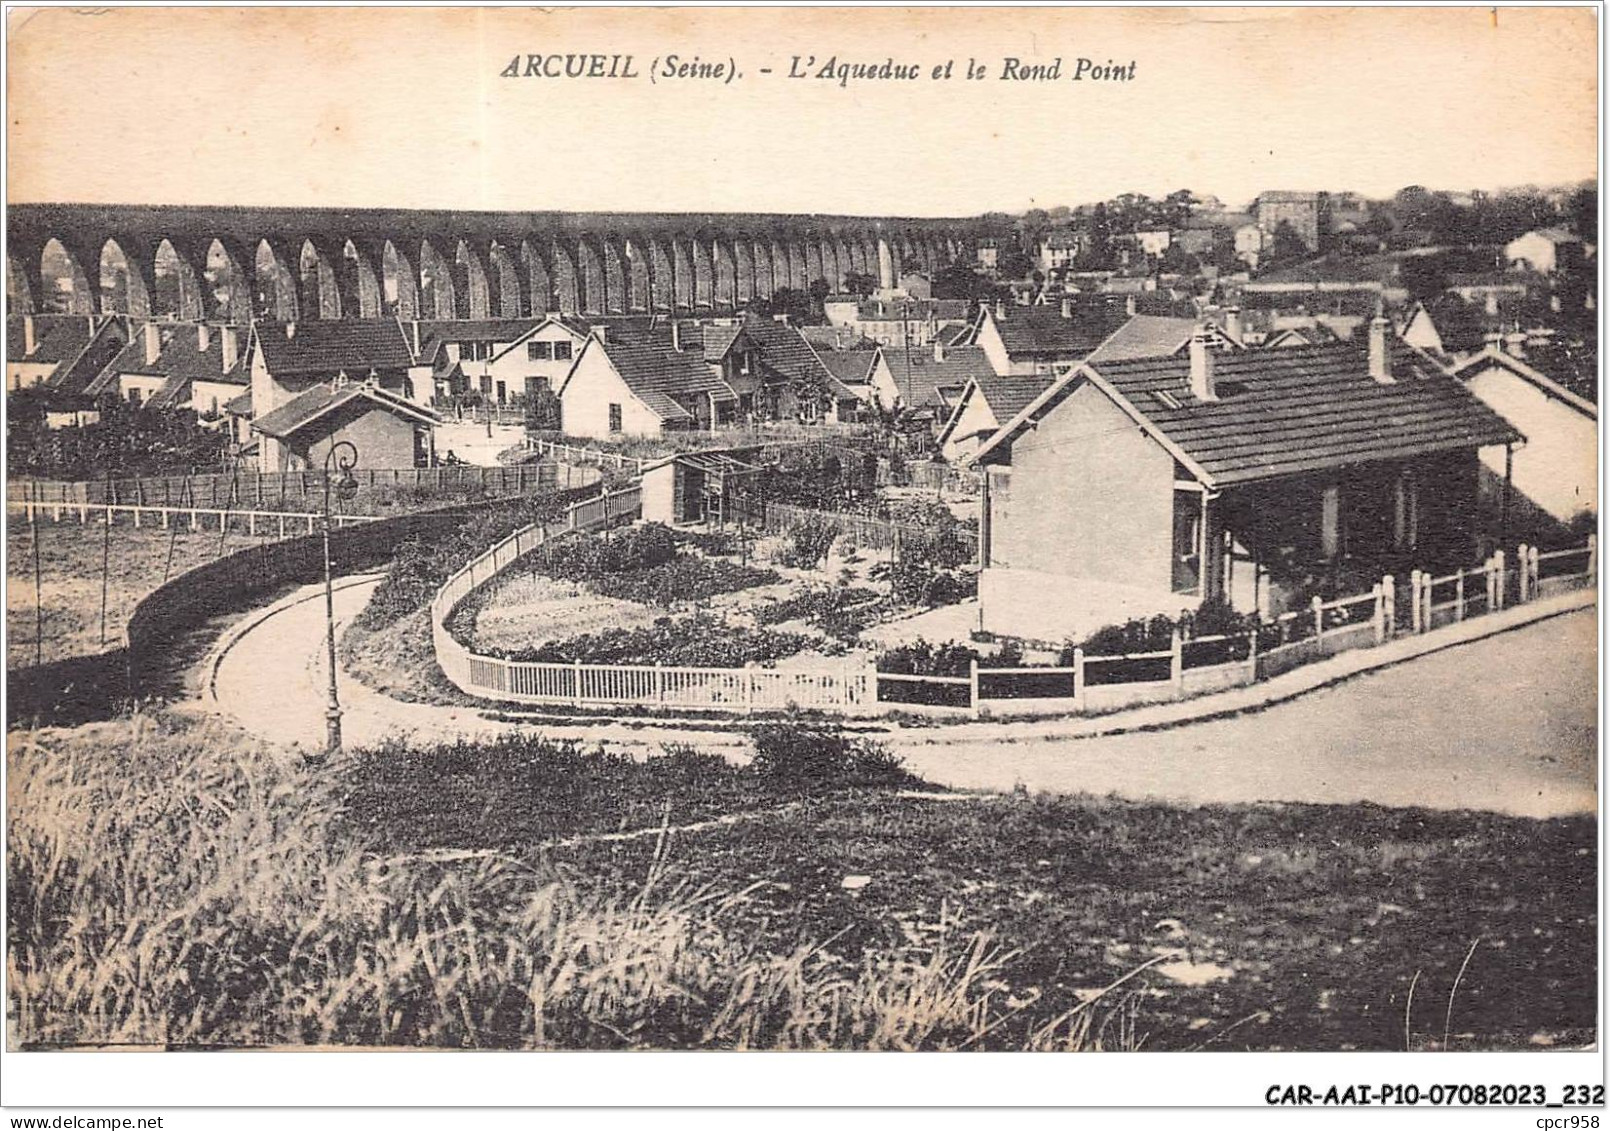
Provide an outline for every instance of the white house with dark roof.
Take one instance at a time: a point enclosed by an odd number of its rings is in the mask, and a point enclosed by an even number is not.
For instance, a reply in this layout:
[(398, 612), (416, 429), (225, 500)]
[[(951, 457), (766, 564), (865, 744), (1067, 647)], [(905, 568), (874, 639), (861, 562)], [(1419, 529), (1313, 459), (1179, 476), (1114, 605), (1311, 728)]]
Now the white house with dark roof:
[(558, 391), (562, 430), (569, 435), (597, 438), (628, 436), (652, 437), (671, 430), (705, 429), (733, 420), (738, 396), (707, 365), (702, 349), (672, 349), (650, 339), (620, 340), (606, 328), (596, 327)]
[(1049, 386), (1053, 379), (1042, 375), (999, 375), (988, 373), (975, 376), (967, 384), (938, 435), (937, 440), (942, 455), (948, 462), (958, 462), (970, 456), (1005, 423), (1011, 420)]
[(1565, 269), (1579, 267), (1583, 259), (1583, 245), (1581, 239), (1570, 231), (1555, 226), (1528, 232), (1509, 242), (1504, 249), (1506, 259), (1511, 265), (1525, 268), (1539, 274), (1552, 274)]
[(1102, 625), (1194, 607), (1204, 600), (1224, 600), (1239, 609), (1275, 613), (1328, 586), (1357, 593), (1390, 569), (1464, 567), (1478, 561), (1498, 531), (1480, 529), (1478, 450), (1519, 444), (1525, 437), (1454, 380), (1392, 340), (1384, 318), (1375, 321), (1365, 350), (1354, 344), (1275, 350), (1215, 351), (1205, 333), (1192, 342), (1186, 355), (1086, 363), (1059, 377), (979, 448), (972, 460), (986, 471), (981, 513), (981, 619), (985, 630), (1041, 639), (1080, 638)]
[(143, 408), (192, 411), (203, 421), (222, 421), (224, 405), (250, 388), (250, 375), (239, 326), (203, 323), (171, 323), (153, 320), (143, 324), (116, 358), (103, 369), (87, 391), (91, 396), (112, 396)]
[(1501, 480), (1508, 469), (1513, 485), (1516, 533), (1533, 541), (1557, 537), (1573, 524), (1587, 521), (1597, 513), (1598, 470), (1597, 463), (1598, 432), (1596, 404), (1563, 385), (1531, 360), (1492, 345), (1453, 366), (1449, 372), (1476, 396), (1528, 438), (1524, 446), (1514, 450), (1507, 470), (1503, 450), (1487, 450), (1481, 454), (1487, 476)]

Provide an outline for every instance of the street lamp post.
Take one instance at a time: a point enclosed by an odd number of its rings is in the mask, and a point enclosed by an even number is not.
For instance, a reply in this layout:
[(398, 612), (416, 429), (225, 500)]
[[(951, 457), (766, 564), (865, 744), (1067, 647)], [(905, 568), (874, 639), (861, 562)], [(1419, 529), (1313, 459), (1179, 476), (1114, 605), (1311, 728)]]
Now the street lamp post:
[[(322, 516), (322, 537), (328, 661), (328, 702), (326, 712), (327, 733), (324, 757), (339, 755), (342, 745), (341, 718), (342, 714), (337, 691), (337, 665), (330, 537), (332, 525), (331, 495), (333, 487), (336, 498), (346, 501), (356, 496), (358, 484), (352, 470), (358, 464), (358, 451), (350, 441), (341, 440), (332, 445), (324, 460), (324, 500)], [(332, 483), (332, 469), (339, 472), (340, 478)]]

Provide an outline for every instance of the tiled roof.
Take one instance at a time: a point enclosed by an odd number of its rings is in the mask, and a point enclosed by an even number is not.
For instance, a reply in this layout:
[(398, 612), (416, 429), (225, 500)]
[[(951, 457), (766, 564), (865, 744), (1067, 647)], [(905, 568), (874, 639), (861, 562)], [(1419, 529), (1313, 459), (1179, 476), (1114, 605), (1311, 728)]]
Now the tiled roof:
[(745, 319), (744, 330), (759, 352), (763, 364), (789, 380), (809, 386), (825, 384), (832, 376), (819, 355), (801, 335), (796, 327), (763, 317), (752, 316)]
[(1147, 315), (1137, 315), (1130, 318), (1095, 349), (1089, 356), (1089, 360), (1116, 360), (1128, 358), (1166, 356), (1174, 354), (1188, 343), (1198, 324), (1195, 319), (1166, 317)]
[(397, 321), (386, 319), (333, 319), (283, 323), (259, 323), (255, 338), (269, 372), (278, 375), (297, 373), (334, 374), (342, 370), (355, 379), (364, 378), (370, 369), (406, 369), (414, 364), (409, 341)]
[(1054, 378), (1046, 375), (998, 375), (991, 373), (975, 377), (979, 391), (989, 406), (997, 421), (1003, 424), (1013, 419), (1053, 383)]
[(111, 319), (99, 328), (88, 342), (55, 371), (48, 380), (47, 387), (53, 393), (75, 396), (87, 394), (107, 365), (117, 357), (127, 342), (127, 330), (119, 320)]
[(583, 340), (591, 334), (593, 328), (579, 316), (554, 312), (532, 319), (519, 320), (526, 327), (516, 337), (505, 339), (496, 339), (507, 343), (502, 350), (493, 355), (492, 360), (496, 361), (517, 349), (531, 336), (546, 325), (553, 324), (561, 327), (578, 340)]
[(692, 414), (678, 401), (709, 395), (719, 399), (733, 399), (735, 395), (727, 384), (713, 374), (700, 351), (685, 350), (679, 352), (647, 343), (612, 339), (592, 340), (585, 348), (602, 350), (624, 382), (639, 399), (664, 420), (688, 419)]
[[(190, 383), (198, 380), (245, 386), (251, 381), (245, 351), (238, 348), (234, 365), (226, 371), (223, 367), (222, 331), (217, 327), (212, 328), (207, 349), (200, 348), (198, 329), (194, 324), (164, 325), (153, 321), (161, 338), (161, 352), (154, 364), (145, 361), (145, 327), (139, 328), (125, 347), (99, 375), (87, 391), (96, 395), (114, 387), (123, 374), (159, 375), (177, 379), (187, 388)], [(153, 407), (170, 407), (183, 401), (173, 401), (174, 393), (163, 399), (160, 392), (148, 403)], [(244, 342), (246, 334), (237, 330), (237, 342)]]
[(69, 316), (35, 315), (34, 319), (35, 335), (35, 349), (30, 353), (26, 351), (25, 323), (23, 316), (14, 316), (7, 319), (7, 360), (15, 362), (26, 361), (39, 364), (60, 363), (75, 358), (89, 342), (92, 333), (89, 316)]
[(846, 385), (863, 385), (869, 382), (877, 360), (878, 352), (875, 348), (861, 350), (825, 351), (819, 354), (820, 359), (835, 379)]
[(330, 384), (318, 384), (255, 420), (252, 426), (254, 430), (279, 438), (290, 437), (322, 416), (357, 400), (367, 400), (387, 411), (426, 423), (440, 423), (440, 418), (432, 410), (366, 383), (351, 382), (337, 387)]
[(960, 390), (973, 378), (988, 375), (993, 376), (994, 372), (983, 349), (979, 347), (954, 347), (944, 349), (944, 360), (936, 360), (932, 347), (912, 347), (909, 355), (903, 348), (887, 347), (882, 352), (903, 402), (910, 408), (923, 407), (941, 399), (945, 390)]
[(1366, 463), (1515, 442), (1523, 437), (1452, 378), (1419, 361), (1401, 345), (1393, 349), (1394, 383), (1378, 383), (1369, 376), (1365, 352), (1352, 343), (1281, 350), (1251, 350), (1214, 355), (1220, 398), (1209, 402), (1198, 401), (1190, 394), (1188, 357), (1117, 361), (1084, 366), (1066, 376), (979, 452), (983, 455), (1060, 401), (1060, 395), (1088, 379), (1102, 386), (1209, 486), (1223, 487)]
[(725, 357), (732, 345), (742, 334), (742, 327), (735, 325), (710, 325), (702, 328), (702, 336), (703, 356), (707, 362), (719, 362)]
[[(836, 351), (853, 351), (874, 349), (877, 343), (871, 339), (865, 338), (850, 326), (819, 325), (798, 327), (800, 334), (820, 354)], [(963, 333), (967, 327), (960, 327)]]
[(248, 390), (226, 402), (222, 407), (228, 413), (240, 416), (250, 416), (253, 408), (250, 391)]
[(996, 317), (995, 321), (1008, 354), (1014, 356), (1050, 356), (1081, 360), (1124, 323), (1129, 316), (1122, 301), (1095, 299), (1072, 299), (1071, 317), (1063, 317), (1061, 305), (1031, 306), (1006, 306), (1004, 318)]
[(968, 300), (960, 299), (873, 298), (860, 301), (857, 312), (857, 319), (861, 321), (893, 321), (904, 320), (919, 321), (929, 319), (952, 321), (970, 317), (972, 306)]

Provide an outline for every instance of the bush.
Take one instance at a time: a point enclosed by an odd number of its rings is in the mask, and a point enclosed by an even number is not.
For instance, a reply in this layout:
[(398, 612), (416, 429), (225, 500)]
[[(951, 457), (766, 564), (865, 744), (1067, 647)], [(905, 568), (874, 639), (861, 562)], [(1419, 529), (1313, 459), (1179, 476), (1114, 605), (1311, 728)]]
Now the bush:
[(715, 617), (700, 615), (680, 620), (662, 618), (645, 628), (608, 630), (545, 643), (535, 648), (503, 651), (492, 650), (492, 654), (516, 661), (569, 663), (638, 664), (661, 663), (674, 666), (709, 667), (736, 667), (793, 656), (815, 644), (805, 635), (735, 627)]
[(935, 645), (919, 638), (916, 642), (887, 650), (878, 657), (877, 667), (878, 671), (892, 674), (946, 676), (969, 676), (972, 663), (979, 658), (975, 650), (958, 644), (950, 643)]
[(687, 602), (702, 602), (713, 596), (779, 582), (782, 578), (773, 570), (750, 567), (720, 559), (710, 559), (691, 554), (681, 554), (669, 561), (646, 570), (608, 574), (590, 583), (590, 588), (603, 595), (668, 607)]
[(544, 545), (530, 555), (530, 568), (545, 575), (565, 580), (591, 582), (629, 572), (646, 570), (669, 563), (677, 556), (677, 541), (671, 530), (660, 523), (646, 523), (606, 535), (585, 535), (566, 537)]
[(880, 743), (866, 739), (849, 738), (834, 730), (774, 724), (754, 728), (755, 753), (749, 768), (760, 780), (775, 786), (807, 792), (820, 792), (837, 787), (902, 787), (922, 784), (921, 780), (903, 769), (902, 760)]
[(839, 535), (838, 526), (825, 516), (807, 516), (795, 520), (788, 527), (784, 544), (776, 557), (781, 564), (794, 568), (807, 569), (817, 568), (825, 558)]

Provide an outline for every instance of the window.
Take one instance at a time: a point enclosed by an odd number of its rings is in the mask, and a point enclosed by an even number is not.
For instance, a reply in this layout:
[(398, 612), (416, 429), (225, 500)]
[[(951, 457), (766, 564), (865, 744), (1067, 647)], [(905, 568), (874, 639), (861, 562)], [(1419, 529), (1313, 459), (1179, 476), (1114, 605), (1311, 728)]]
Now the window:
[(480, 392), (484, 394), (491, 394), (493, 386), (493, 380), (491, 376), (483, 374), (479, 379)]
[(542, 341), (533, 341), (527, 343), (528, 360), (550, 360), (553, 356), (553, 343)]
[(482, 341), (460, 342), (460, 359), (465, 360), (485, 360), (490, 357), (491, 343)]
[(573, 347), (573, 343), (566, 341), (559, 341), (552, 343), (553, 348), (552, 355), (555, 360), (568, 360), (572, 358)]
[(550, 385), (548, 377), (544, 375), (527, 375), (526, 380), (526, 387), (528, 394), (550, 391)]
[(622, 406), (617, 403), (611, 403), (608, 407), (608, 429), (612, 434), (623, 431)]

